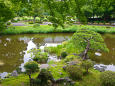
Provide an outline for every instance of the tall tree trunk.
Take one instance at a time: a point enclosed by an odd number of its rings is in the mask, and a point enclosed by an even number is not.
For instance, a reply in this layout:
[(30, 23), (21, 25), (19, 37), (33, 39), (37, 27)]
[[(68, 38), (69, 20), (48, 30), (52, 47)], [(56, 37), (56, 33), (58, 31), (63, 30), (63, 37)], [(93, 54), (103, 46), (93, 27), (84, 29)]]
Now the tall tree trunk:
[(83, 60), (87, 59), (87, 54), (89, 50), (90, 46), (90, 43), (89, 40), (85, 50), (83, 54)]
[(27, 74), (29, 75), (30, 82), (30, 86), (32, 86), (32, 83), (31, 74)]
[(33, 20), (34, 24), (35, 22), (36, 17), (34, 15)]

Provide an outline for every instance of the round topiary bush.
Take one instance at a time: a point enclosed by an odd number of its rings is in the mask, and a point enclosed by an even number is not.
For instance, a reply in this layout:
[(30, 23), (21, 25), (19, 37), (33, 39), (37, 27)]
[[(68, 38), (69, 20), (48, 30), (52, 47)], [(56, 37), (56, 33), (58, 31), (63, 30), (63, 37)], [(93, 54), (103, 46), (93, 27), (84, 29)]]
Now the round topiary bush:
[(38, 69), (39, 71), (38, 63), (34, 61), (31, 61), (26, 63), (25, 62), (24, 67), (26, 71), (26, 73), (30, 73), (30, 74), (37, 71)]
[(43, 53), (39, 52), (35, 54), (34, 53), (35, 57), (34, 56), (33, 60), (39, 63), (46, 63), (48, 59), (48, 53)]
[(68, 66), (67, 66), (66, 70), (68, 73), (71, 79), (72, 78), (74, 80), (81, 80), (83, 75), (82, 67), (81, 69), (79, 66), (74, 65), (70, 65)]
[(102, 85), (103, 86), (115, 86), (115, 72), (110, 71), (106, 71), (102, 73), (101, 72), (100, 78)]
[(61, 57), (64, 58), (68, 55), (67, 54), (66, 52), (61, 52)]

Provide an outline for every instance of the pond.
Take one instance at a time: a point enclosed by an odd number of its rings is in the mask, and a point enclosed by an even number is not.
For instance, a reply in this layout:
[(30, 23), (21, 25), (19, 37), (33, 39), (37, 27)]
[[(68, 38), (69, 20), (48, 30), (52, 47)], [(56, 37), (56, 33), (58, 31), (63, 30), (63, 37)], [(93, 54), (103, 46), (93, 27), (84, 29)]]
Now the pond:
[[(66, 40), (70, 39), (72, 35), (72, 33), (55, 33), (51, 34), (32, 34), (16, 35), (5, 35), (0, 37), (0, 73), (6, 72), (10, 72), (9, 73), (13, 71), (20, 66), (20, 67), (23, 66), (24, 63), (28, 61), (31, 56), (31, 55), (27, 53), (27, 51), (33, 48), (37, 48), (38, 46), (42, 46), (46, 44), (49, 45), (47, 44), (51, 45), (55, 45), (55, 43), (61, 43)], [(93, 55), (91, 59), (95, 61), (96, 61), (97, 65), (98, 64), (110, 65), (112, 67), (115, 63), (115, 35), (111, 34), (104, 34), (106, 35), (102, 35), (106, 43), (108, 48), (110, 49), (109, 53), (101, 53), (101, 54), (97, 52), (96, 54), (99, 54), (98, 56), (96, 55), (94, 57)]]

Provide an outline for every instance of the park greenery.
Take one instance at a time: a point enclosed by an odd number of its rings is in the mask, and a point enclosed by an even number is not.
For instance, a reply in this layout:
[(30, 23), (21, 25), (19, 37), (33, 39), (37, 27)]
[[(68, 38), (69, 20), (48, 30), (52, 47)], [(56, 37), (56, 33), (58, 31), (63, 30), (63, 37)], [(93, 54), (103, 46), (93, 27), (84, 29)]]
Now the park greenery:
[[(21, 84), (22, 83), (26, 86), (30, 85), (31, 86), (35, 85), (40, 86), (52, 86), (50, 85), (56, 86), (54, 85), (64, 86), (64, 82), (67, 86), (100, 86), (108, 86), (108, 83), (110, 86), (114, 86), (114, 76), (113, 76), (115, 73), (110, 71), (102, 72), (102, 73), (97, 70), (93, 69), (94, 62), (90, 60), (90, 54), (96, 50), (98, 50), (108, 52), (108, 50), (100, 34), (94, 31), (92, 31), (82, 28), (75, 32), (71, 39), (68, 41), (63, 42), (61, 45), (57, 45), (56, 47), (45, 47), (45, 52), (41, 52), (41, 50), (39, 49), (34, 49), (27, 52), (32, 52), (34, 56), (33, 61), (31, 61), (27, 62), (24, 66), (26, 70), (24, 75), (23, 73), (16, 77), (11, 77), (7, 79), (4, 80), (3, 79), (1, 84), (4, 86), (12, 85), (17, 86)], [(47, 58), (47, 53), (57, 55), (61, 60), (58, 62), (52, 61), (52, 60), (48, 62), (49, 67), (46, 69), (41, 69), (39, 70), (41, 64), (47, 61), (43, 60)], [(84, 55), (83, 51), (86, 51), (87, 47), (88, 43), (90, 43), (90, 47), (88, 47), (90, 49), (91, 47), (91, 50), (87, 51), (87, 55)], [(21, 79), (21, 78), (25, 79), (20, 82), (19, 79)], [(80, 46), (79, 46), (80, 44), (83, 45), (81, 44), (84, 43), (84, 46)], [(15, 81), (18, 81), (17, 84), (14, 84)], [(78, 35), (79, 39), (75, 39), (73, 38), (77, 38)], [(28, 79), (26, 75), (26, 74), (29, 75)], [(31, 76), (34, 76), (33, 79)], [(80, 43), (78, 42), (82, 42), (82, 43), (78, 44)], [(76, 42), (76, 44), (73, 43)], [(44, 76), (45, 78), (45, 79), (43, 78)], [(90, 41), (85, 41), (88, 40)], [(68, 77), (70, 78), (65, 78)], [(89, 58), (87, 58), (88, 56)], [(109, 76), (109, 80), (108, 78)], [(69, 83), (68, 81), (69, 79)], [(83, 36), (84, 35), (86, 36)]]
[[(84, 24), (85, 24), (89, 21), (95, 21), (93, 20), (101, 21), (99, 20), (106, 22), (110, 22), (112, 18), (114, 18), (115, 12), (114, 14), (115, 8), (115, 1), (113, 0), (1, 0), (0, 3), (0, 8), (1, 6), (0, 13), (0, 24), (3, 26), (6, 22), (10, 20), (15, 21), (14, 18), (17, 17), (22, 17), (24, 16), (33, 17), (33, 23), (35, 23), (36, 17), (39, 17), (39, 22), (40, 22), (46, 17), (48, 21), (52, 22), (53, 27), (56, 28), (59, 26), (62, 26), (60, 27), (65, 28), (65, 23), (72, 23), (74, 21), (78, 21)], [(0, 28), (3, 29), (3, 27)]]
[[(74, 33), (70, 40), (65, 41), (61, 44), (54, 47), (45, 47), (43, 52), (41, 49), (32, 49), (27, 53), (31, 53), (33, 55), (31, 60), (24, 64), (25, 72), (21, 72), (18, 76), (14, 77), (9, 75), (8, 78), (4, 79), (0, 79), (0, 86), (54, 86), (114, 86), (115, 84), (115, 72), (109, 71), (101, 72), (93, 68), (95, 62), (94, 62), (90, 60), (91, 56), (92, 53), (93, 55), (96, 51), (101, 52), (109, 52), (109, 50), (106, 45), (103, 38), (102, 38), (101, 34), (108, 33), (114, 34), (115, 32), (115, 27), (111, 27), (112, 20), (115, 18), (115, 0), (0, 0), (0, 35), (16, 34), (20, 34), (51, 33)], [(60, 60), (58, 61), (54, 61), (52, 60), (48, 61), (48, 56), (50, 55), (55, 55)], [(20, 22), (24, 24), (25, 25), (19, 26), (14, 26), (13, 23), (20, 23)], [(41, 68), (39, 67), (43, 64), (47, 64), (49, 66), (46, 68)], [(94, 23), (98, 24), (103, 23), (104, 26), (95, 26)], [(49, 22), (49, 23), (44, 25), (44, 22)], [(90, 24), (92, 25), (85, 25), (87, 24), (91, 23)]]

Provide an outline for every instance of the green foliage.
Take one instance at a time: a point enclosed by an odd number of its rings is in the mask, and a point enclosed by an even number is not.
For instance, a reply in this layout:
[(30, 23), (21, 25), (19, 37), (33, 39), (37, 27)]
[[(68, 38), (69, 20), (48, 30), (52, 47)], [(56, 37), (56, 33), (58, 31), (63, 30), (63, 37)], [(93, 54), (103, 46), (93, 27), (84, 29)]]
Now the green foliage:
[(98, 50), (108, 52), (109, 51), (107, 47), (106, 48), (106, 44), (105, 44), (103, 39), (100, 34), (90, 30), (83, 28), (78, 30), (76, 31), (78, 32), (74, 33), (74, 35), (72, 37), (71, 41), (69, 42), (74, 43), (72, 44), (76, 47), (75, 48), (79, 49), (80, 52), (84, 52), (85, 50), (86, 54), (90, 51), (97, 51)]
[(68, 76), (67, 72), (63, 70), (63, 66), (66, 64), (61, 61), (57, 62), (54, 63), (56, 64), (50, 64), (49, 72), (50, 70), (52, 75), (53, 75), (54, 79), (57, 79), (55, 80), (62, 78), (68, 77)]
[(102, 83), (103, 86), (114, 86), (115, 84), (115, 72), (110, 71), (106, 71), (104, 72), (100, 75), (100, 79)]
[(33, 27), (36, 28), (40, 26), (40, 24), (36, 23), (38, 24), (34, 24)]
[(12, 9), (8, 9), (10, 8), (3, 2), (5, 1), (1, 2), (0, 3), (0, 30), (6, 29), (5, 23), (12, 18), (13, 18), (13, 14), (11, 10)]
[(61, 57), (64, 58), (68, 55), (67, 54), (66, 52), (61, 52)]
[(39, 63), (47, 63), (48, 57), (48, 53), (44, 52), (45, 53), (41, 52), (34, 53), (35, 57), (32, 59), (35, 61)]
[(41, 70), (37, 78), (35, 78), (39, 80), (38, 84), (41, 86), (43, 86), (48, 85), (48, 81), (51, 81), (49, 82), (53, 81), (53, 77), (51, 73), (48, 69), (41, 69)]
[(83, 72), (82, 68), (78, 67), (80, 66), (74, 65), (71, 65), (67, 66), (66, 70), (68, 73), (71, 79), (72, 78), (74, 80), (81, 80), (83, 76)]
[(35, 72), (39, 70), (39, 68), (38, 63), (34, 61), (30, 61), (30, 62), (25, 63), (24, 67), (25, 69), (27, 74), (30, 74)]
[(85, 60), (84, 62), (83, 60), (81, 65), (86, 71), (86, 73), (90, 72), (88, 71), (91, 67), (92, 69), (94, 65), (92, 61), (90, 60)]
[(34, 24), (34, 22), (32, 21), (27, 22), (30, 24)]
[(45, 51), (51, 54), (56, 54), (59, 58), (61, 56), (61, 52), (63, 49), (63, 45), (58, 45), (55, 47), (45, 47)]
[(63, 60), (66, 62), (72, 61), (73, 60), (77, 58), (77, 56), (73, 55), (70, 55), (66, 56), (67, 57)]
[(11, 22), (7, 22), (7, 25), (11, 25)]
[[(60, 27), (58, 27), (54, 32), (54, 28), (52, 26), (46, 25), (42, 25), (39, 27), (33, 28), (33, 26), (15, 26), (15, 31), (14, 28), (10, 27), (7, 27), (10, 29), (6, 29), (0, 33), (3, 34), (22, 34), (27, 33), (25, 34), (34, 33), (56, 33), (60, 32), (67, 33), (72, 33), (77, 31), (75, 30), (79, 30), (81, 28), (87, 28), (89, 30), (94, 31), (100, 33), (115, 33), (115, 27), (110, 27), (109, 29), (104, 26), (96, 26), (82, 25), (75, 25), (69, 26), (64, 29), (63, 29)], [(74, 49), (74, 47), (72, 43), (71, 44), (69, 43), (68, 47), (72, 48), (71, 49), (71, 51), (69, 48), (68, 52), (76, 52), (72, 49)]]
[[(12, 77), (2, 80), (2, 81), (1, 85), (4, 86), (10, 86), (8, 85), (13, 86), (29, 86), (29, 79), (27, 75), (25, 74), (21, 74), (16, 77)], [(37, 77), (38, 73), (35, 73), (33, 74), (32, 75), (33, 78)]]
[(12, 19), (11, 22), (15, 23), (18, 22), (16, 19)]

